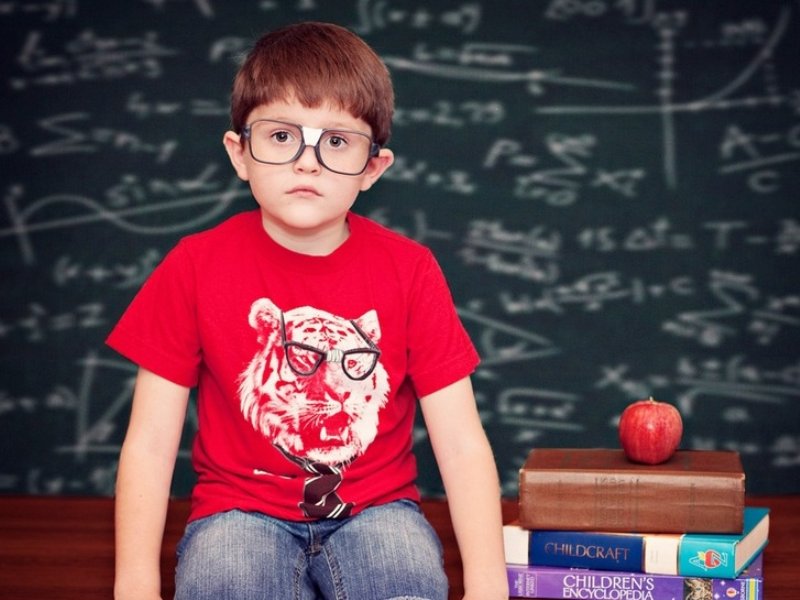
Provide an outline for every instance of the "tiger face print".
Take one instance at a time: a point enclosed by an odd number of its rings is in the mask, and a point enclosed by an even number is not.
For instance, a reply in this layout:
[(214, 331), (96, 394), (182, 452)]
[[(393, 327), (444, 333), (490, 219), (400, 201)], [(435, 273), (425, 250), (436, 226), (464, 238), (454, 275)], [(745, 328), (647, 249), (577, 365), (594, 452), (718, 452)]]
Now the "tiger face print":
[(248, 323), (256, 330), (260, 348), (240, 376), (239, 385), (240, 406), (244, 417), (269, 440), (291, 456), (331, 465), (346, 465), (363, 453), (376, 437), (380, 411), (386, 404), (389, 392), (388, 374), (374, 352), (351, 352), (357, 349), (376, 351), (381, 333), (376, 311), (372, 310), (351, 321), (321, 310), (306, 306), (283, 312), (270, 299), (262, 298), (252, 303)]

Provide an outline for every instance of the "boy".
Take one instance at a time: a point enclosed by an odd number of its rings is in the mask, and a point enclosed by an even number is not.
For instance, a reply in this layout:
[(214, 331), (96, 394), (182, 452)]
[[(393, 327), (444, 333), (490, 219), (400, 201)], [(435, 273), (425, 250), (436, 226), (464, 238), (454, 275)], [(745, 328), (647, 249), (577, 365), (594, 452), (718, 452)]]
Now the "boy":
[(233, 217), (213, 229), (184, 238), (152, 274), (108, 338), (108, 344), (139, 365), (130, 423), (121, 453), (117, 485), (116, 599), (160, 597), (159, 560), (168, 496), (190, 388), (197, 385), (199, 426), (191, 457), (198, 476), (188, 526), (178, 548), (175, 598), (196, 600), (229, 598), (334, 599), (447, 598), (440, 544), (418, 508), (411, 432), (418, 398), (445, 487), (464, 566), (465, 599), (488, 600), (506, 598), (498, 482), (492, 455), (477, 412), (469, 378), (479, 359), (458, 319), (443, 276), (429, 250), (349, 211), (359, 192), (368, 190), (394, 161), (388, 141), (393, 108), (393, 91), (386, 67), (361, 39), (338, 25), (304, 22), (262, 36), (236, 75), (232, 95), (232, 130), (224, 134), (224, 144), (237, 175), (248, 182), (259, 208)]

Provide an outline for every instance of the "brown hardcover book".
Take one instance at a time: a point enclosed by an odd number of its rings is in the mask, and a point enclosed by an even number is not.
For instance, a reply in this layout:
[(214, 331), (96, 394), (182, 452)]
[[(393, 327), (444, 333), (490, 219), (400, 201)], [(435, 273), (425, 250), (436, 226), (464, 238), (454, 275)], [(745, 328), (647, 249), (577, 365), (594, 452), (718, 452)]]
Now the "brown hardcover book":
[(532, 450), (519, 474), (519, 521), (523, 527), (531, 529), (582, 530), (592, 531), (670, 533), (742, 533), (745, 496), (745, 476), (738, 452), (714, 451), (677, 451), (669, 461), (656, 465), (645, 465), (629, 461), (621, 449), (577, 449), (544, 448)]

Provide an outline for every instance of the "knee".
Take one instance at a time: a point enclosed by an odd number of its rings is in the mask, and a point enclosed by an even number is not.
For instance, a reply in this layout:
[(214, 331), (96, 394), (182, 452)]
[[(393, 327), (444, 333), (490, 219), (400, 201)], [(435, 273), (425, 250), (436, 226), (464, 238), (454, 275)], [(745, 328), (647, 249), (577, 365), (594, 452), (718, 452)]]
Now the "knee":
[(291, 586), (290, 549), (270, 527), (252, 516), (234, 512), (221, 514), (190, 524), (178, 548), (178, 561), (176, 573), (176, 600), (190, 599), (195, 600), (248, 597), (248, 590), (268, 589), (278, 581)]
[[(358, 515), (329, 539), (327, 546), (328, 558), (334, 578), (339, 572), (351, 596), (381, 600), (442, 600), (447, 598), (448, 582), (444, 569), (441, 543), (433, 529), (422, 514), (414, 508), (400, 504), (396, 506), (379, 507), (374, 510), (368, 509), (363, 515)], [(356, 589), (361, 594), (366, 591), (361, 585), (366, 585), (371, 592), (367, 595), (354, 594)]]
[(195, 530), (188, 529), (185, 538), (179, 546), (176, 574), (176, 600), (224, 598), (240, 583), (245, 579), (248, 571), (252, 571), (253, 566), (247, 556), (241, 543), (237, 543), (234, 537), (229, 519), (212, 517), (210, 521), (202, 524)]

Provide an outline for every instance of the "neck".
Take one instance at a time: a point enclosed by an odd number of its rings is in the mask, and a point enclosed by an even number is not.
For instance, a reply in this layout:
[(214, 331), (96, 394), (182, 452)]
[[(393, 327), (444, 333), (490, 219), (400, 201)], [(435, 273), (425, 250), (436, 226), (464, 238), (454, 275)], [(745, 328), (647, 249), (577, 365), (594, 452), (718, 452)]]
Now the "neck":
[(325, 256), (330, 254), (342, 245), (348, 238), (350, 233), (346, 219), (331, 227), (310, 232), (306, 231), (292, 232), (262, 220), (264, 229), (269, 236), (278, 244), (291, 251), (301, 254), (312, 256)]

